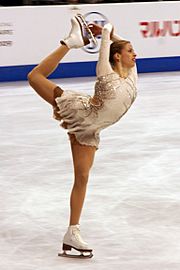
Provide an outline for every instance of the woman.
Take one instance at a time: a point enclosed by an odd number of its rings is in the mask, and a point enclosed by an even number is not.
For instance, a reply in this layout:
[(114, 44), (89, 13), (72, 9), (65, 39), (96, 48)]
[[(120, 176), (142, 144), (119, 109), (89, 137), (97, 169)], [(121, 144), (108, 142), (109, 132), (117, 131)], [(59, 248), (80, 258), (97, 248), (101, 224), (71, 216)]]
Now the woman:
[[(81, 15), (77, 15), (71, 19), (72, 27), (68, 37), (61, 41), (61, 46), (47, 57), (36, 67), (29, 73), (28, 78), (30, 84), (40, 96), (53, 106), (54, 110), (54, 115), (57, 120), (62, 121), (61, 126), (67, 129), (70, 138), (74, 169), (74, 184), (71, 195), (70, 202), (71, 209), (69, 226), (63, 240), (63, 255), (67, 255), (66, 251), (73, 248), (81, 252), (81, 257), (87, 253), (86, 257), (92, 257), (92, 250), (80, 235), (79, 222), (85, 196), (89, 173), (93, 163), (95, 153), (99, 143), (99, 132), (104, 128), (111, 125), (116, 122), (125, 114), (132, 104), (136, 96), (136, 85), (137, 75), (135, 63), (136, 55), (130, 42), (122, 39), (113, 33), (113, 28), (110, 23), (106, 24), (103, 28), (94, 24), (87, 26)], [(47, 78), (55, 69), (64, 56), (73, 48), (81, 48), (89, 43), (89, 39), (83, 35), (84, 31), (84, 25), (92, 39), (92, 33), (94, 36), (102, 34), (102, 38), (96, 71), (97, 75), (97, 80), (95, 86), (95, 94), (91, 97), (86, 94), (63, 90)]]

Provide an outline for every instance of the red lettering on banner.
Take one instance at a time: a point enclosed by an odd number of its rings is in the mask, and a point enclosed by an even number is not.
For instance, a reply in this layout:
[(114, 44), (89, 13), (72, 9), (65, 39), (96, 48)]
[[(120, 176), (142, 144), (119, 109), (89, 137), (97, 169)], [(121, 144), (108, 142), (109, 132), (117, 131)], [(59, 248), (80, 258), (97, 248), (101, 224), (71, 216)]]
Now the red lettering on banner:
[(144, 21), (139, 23), (141, 27), (141, 29), (140, 31), (142, 35), (144, 38), (153, 37), (163, 37), (168, 35), (171, 36), (176, 37), (180, 36), (180, 20), (175, 20), (173, 21), (165, 21), (161, 22), (157, 21), (147, 22)]

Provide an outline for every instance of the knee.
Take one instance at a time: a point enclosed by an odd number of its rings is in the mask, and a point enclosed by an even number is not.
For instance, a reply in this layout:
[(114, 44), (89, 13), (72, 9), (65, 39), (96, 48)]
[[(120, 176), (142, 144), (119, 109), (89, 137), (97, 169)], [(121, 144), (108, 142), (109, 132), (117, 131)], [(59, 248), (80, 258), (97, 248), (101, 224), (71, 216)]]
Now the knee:
[(31, 72), (29, 72), (27, 76), (29, 84), (32, 85), (36, 76), (34, 75), (36, 75), (33, 69)]
[(86, 187), (87, 183), (88, 183), (89, 173), (89, 172), (84, 171), (80, 171), (76, 173), (75, 176), (75, 185), (77, 188), (81, 188)]
[(32, 77), (32, 71), (28, 73), (27, 78), (29, 82), (29, 84), (32, 80), (33, 75)]
[(36, 66), (33, 70), (28, 73), (27, 78), (30, 85), (32, 86), (37, 83), (38, 80), (39, 82), (39, 78), (41, 75)]

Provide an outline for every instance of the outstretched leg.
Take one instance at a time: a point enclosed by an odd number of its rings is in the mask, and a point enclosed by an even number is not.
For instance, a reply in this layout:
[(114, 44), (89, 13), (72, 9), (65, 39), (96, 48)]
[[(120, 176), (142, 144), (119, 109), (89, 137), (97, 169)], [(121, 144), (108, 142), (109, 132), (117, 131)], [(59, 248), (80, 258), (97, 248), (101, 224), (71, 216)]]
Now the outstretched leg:
[[(72, 28), (68, 36), (63, 40), (61, 40), (61, 42), (62, 46), (61, 46), (47, 57), (36, 67), (28, 74), (28, 79), (30, 84), (40, 96), (52, 105), (55, 105), (54, 98), (54, 90), (57, 86), (51, 81), (46, 78), (55, 70), (59, 63), (71, 48), (79, 48), (89, 43), (89, 42), (88, 38), (84, 37), (83, 34), (83, 27), (81, 24), (80, 19), (77, 15), (71, 19)], [(59, 93), (57, 94), (62, 94), (63, 90), (59, 89)]]
[(30, 84), (39, 95), (45, 100), (52, 105), (54, 105), (54, 89), (58, 86), (48, 79), (47, 78), (56, 68), (61, 60), (66, 55), (69, 50), (69, 49), (66, 45), (62, 45), (56, 50), (48, 56), (37, 66), (28, 74), (28, 79)]

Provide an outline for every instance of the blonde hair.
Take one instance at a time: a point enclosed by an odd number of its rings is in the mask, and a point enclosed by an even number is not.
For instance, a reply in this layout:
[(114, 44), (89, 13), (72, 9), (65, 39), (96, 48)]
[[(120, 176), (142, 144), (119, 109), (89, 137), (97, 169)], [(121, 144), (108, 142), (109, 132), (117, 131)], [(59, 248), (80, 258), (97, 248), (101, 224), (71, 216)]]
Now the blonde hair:
[(125, 45), (130, 43), (130, 41), (124, 40), (120, 40), (113, 42), (110, 47), (110, 55), (109, 60), (112, 65), (116, 64), (115, 63), (114, 58), (114, 54), (117, 53), (121, 54), (122, 49), (126, 46)]

